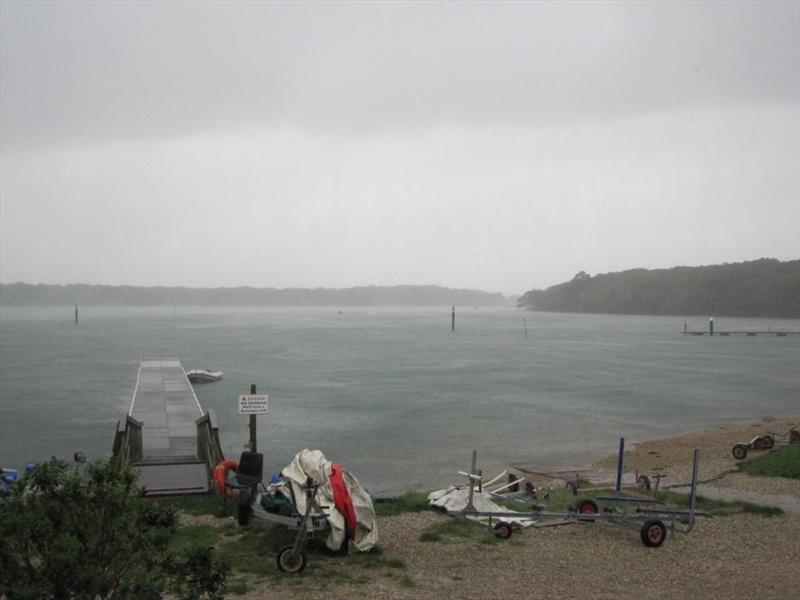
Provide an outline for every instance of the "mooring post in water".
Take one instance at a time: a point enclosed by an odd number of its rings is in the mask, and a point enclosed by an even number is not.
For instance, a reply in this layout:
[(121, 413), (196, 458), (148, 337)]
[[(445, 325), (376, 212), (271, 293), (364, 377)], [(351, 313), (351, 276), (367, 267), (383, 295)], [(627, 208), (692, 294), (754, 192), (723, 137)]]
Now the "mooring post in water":
[(683, 332), (686, 333), (688, 329), (688, 326), (687, 321), (688, 320), (684, 319)]
[(622, 474), (624, 461), (624, 437), (620, 438), (619, 451), (615, 489), (616, 494), (619, 495), (621, 491)]
[(714, 321), (713, 317), (709, 319), (709, 335), (712, 336), (714, 335)]
[(528, 340), (528, 333), (527, 329), (526, 318), (523, 318), (524, 335), (524, 339)]
[[(257, 450), (257, 438), (256, 434), (257, 430), (256, 423), (256, 414), (250, 414), (249, 417), (250, 446), (250, 451), (256, 454)], [(256, 395), (256, 384), (251, 384), (250, 389), (250, 395)]]
[(453, 305), (452, 309), (451, 320), (451, 331), (455, 331), (455, 308)]
[(78, 325), (79, 319), (78, 309), (78, 305), (76, 303), (74, 311), (74, 319), (75, 325)]

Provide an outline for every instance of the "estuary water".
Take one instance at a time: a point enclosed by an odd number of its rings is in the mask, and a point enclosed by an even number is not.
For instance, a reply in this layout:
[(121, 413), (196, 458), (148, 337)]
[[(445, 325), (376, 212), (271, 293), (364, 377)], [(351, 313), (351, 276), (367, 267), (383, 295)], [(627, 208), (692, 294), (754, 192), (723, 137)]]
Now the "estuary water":
[[(460, 481), (457, 471), (467, 469), (474, 448), (486, 473), (514, 461), (543, 468), (589, 464), (596, 457), (614, 453), (620, 435), (632, 441), (764, 417), (800, 414), (800, 336), (714, 337), (682, 336), (684, 318), (533, 313), (507, 308), (457, 308), (456, 332), (450, 330), (450, 308), (225, 308), (133, 308), (81, 307), (80, 325), (73, 325), (73, 308), (4, 308), (0, 309), (0, 465), (13, 468), (54, 455), (66, 459), (79, 449), (92, 458), (109, 456), (115, 422), (129, 407), (140, 357), (178, 357), (186, 369), (205, 368), (224, 371), (224, 381), (195, 387), (201, 406), (217, 411), (225, 454), (237, 458), (248, 438), (247, 418), (238, 414), (237, 399), (253, 383), (270, 398), (270, 415), (259, 417), (258, 438), (267, 473), (277, 473), (300, 448), (317, 448), (352, 471), (373, 494), (386, 495), (409, 489), (432, 489)], [(799, 330), (797, 320), (717, 318), (716, 330)], [(706, 329), (707, 318), (688, 318), (689, 329)]]

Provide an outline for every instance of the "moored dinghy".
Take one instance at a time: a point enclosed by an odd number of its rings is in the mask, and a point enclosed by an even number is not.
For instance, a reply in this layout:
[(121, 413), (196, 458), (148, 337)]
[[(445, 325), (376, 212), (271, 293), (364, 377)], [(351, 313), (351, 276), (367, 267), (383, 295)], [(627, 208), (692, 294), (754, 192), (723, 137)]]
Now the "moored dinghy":
[(203, 369), (201, 370), (191, 370), (185, 373), (188, 379), (191, 383), (207, 383), (220, 381), (223, 377), (222, 371), (211, 371), (207, 369)]

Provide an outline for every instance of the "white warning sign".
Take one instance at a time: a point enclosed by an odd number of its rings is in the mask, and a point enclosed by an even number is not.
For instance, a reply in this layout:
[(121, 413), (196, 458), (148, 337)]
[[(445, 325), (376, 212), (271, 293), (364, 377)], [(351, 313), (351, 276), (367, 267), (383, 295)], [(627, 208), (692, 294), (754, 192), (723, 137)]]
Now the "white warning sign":
[(269, 414), (268, 395), (241, 395), (239, 398), (239, 414), (246, 415), (250, 415)]

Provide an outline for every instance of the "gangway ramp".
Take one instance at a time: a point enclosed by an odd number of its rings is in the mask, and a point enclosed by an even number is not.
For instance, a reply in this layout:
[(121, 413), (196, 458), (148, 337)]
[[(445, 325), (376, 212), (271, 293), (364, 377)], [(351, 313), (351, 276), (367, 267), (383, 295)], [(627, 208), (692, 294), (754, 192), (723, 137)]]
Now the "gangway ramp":
[[(208, 493), (209, 489), (209, 471), (207, 459), (198, 455), (197, 421), (205, 415), (178, 359), (142, 358), (140, 362), (135, 390), (126, 420), (126, 443), (125, 455), (139, 471), (139, 485), (143, 487), (146, 495), (162, 495)], [(115, 440), (115, 457), (119, 446), (124, 444)]]

